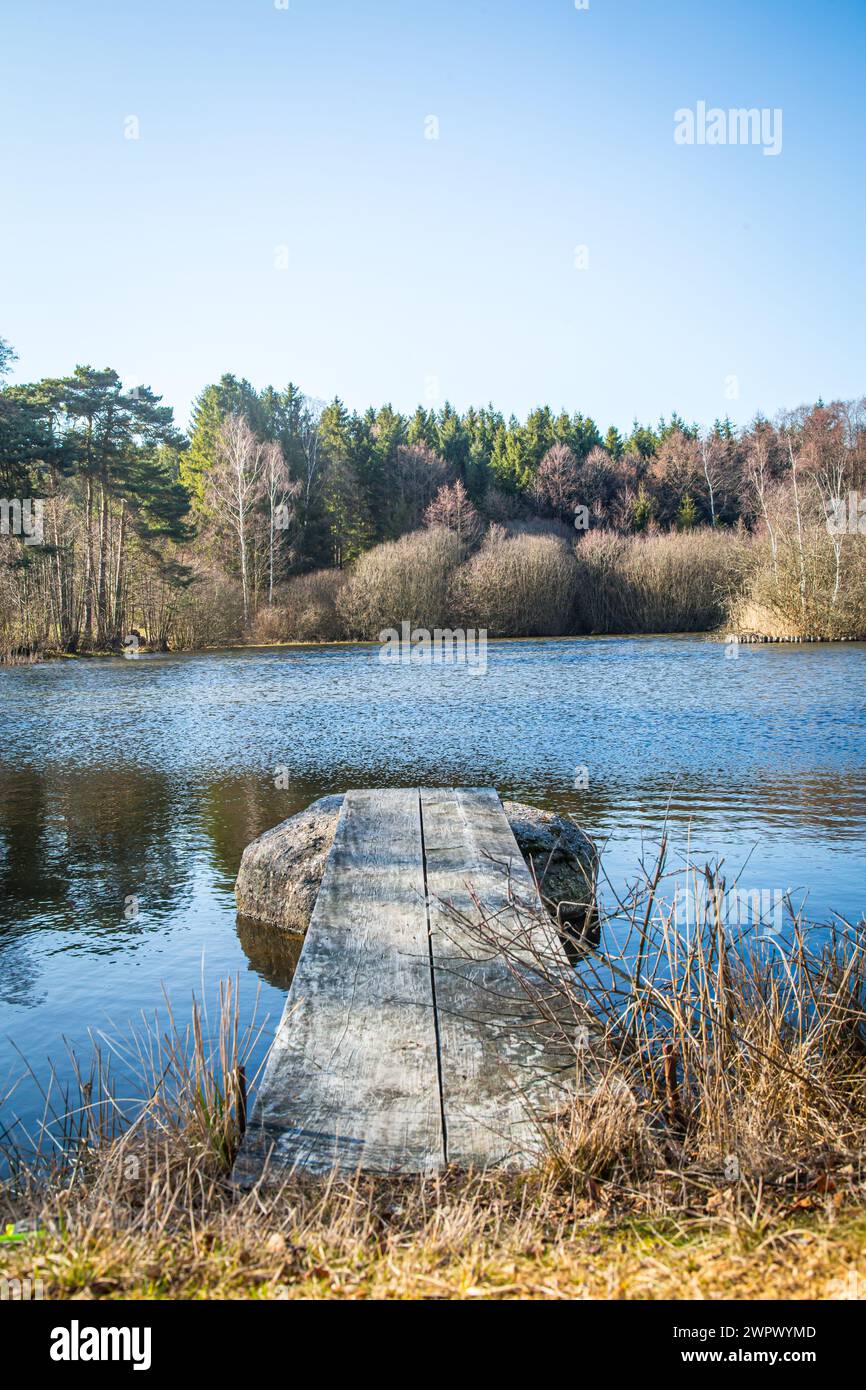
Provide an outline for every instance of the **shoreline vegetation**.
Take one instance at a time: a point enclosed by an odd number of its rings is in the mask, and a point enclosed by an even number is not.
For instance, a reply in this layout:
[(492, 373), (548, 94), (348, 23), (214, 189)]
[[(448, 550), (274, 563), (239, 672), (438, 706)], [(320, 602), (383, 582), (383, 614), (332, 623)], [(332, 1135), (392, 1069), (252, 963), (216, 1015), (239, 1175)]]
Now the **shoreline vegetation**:
[[(862, 929), (840, 922), (817, 931), (798, 916), (789, 923), (784, 958), (756, 924), (732, 937), (711, 905), (724, 886), (716, 871), (694, 871), (695, 900), (707, 904), (686, 938), (675, 930), (677, 900), (665, 896), (665, 849), (615, 910), (627, 939), (613, 954), (589, 954), (569, 984), (540, 957), (521, 972), (547, 1026), (553, 998), (575, 1044), (574, 1100), (541, 1121), (546, 1142), (529, 1172), (448, 1173), (408, 1180), (347, 1174), (314, 1179), (292, 1174), (241, 1193), (229, 1180), (247, 1109), (247, 1064), (262, 1025), (240, 1026), (235, 989), (225, 982), (215, 1012), (196, 1006), (188, 1028), (172, 1019), (142, 1023), (128, 1039), (111, 1039), (71, 1065), (74, 1084), (47, 1077), (42, 1127), (28, 1145), (4, 1132), (3, 1156), (11, 1174), (0, 1187), (0, 1216), (7, 1232), (0, 1254), (4, 1276), (49, 1298), (720, 1298), (854, 1298), (861, 1296), (866, 1235), (866, 1050), (861, 1003), (866, 974)], [(495, 935), (495, 922), (481, 922), (479, 933)], [(111, 1074), (120, 1059), (124, 1080)]]
[[(743, 645), (781, 644), (788, 645), (816, 643), (830, 645), (837, 643), (866, 641), (866, 637), (772, 636), (751, 632), (729, 633), (720, 630), (714, 633), (694, 632), (622, 632), (603, 634), (549, 634), (545, 639), (532, 636), (488, 638), (488, 646), (495, 647), (498, 643), (531, 642), (540, 640), (565, 641), (597, 640), (601, 637), (617, 640), (658, 637), (689, 637), (700, 636), (712, 641), (727, 642), (734, 640)], [(340, 639), (270, 641), (266, 642), (242, 641), (212, 646), (187, 649), (151, 648), (144, 641), (138, 649), (138, 655), (202, 655), (233, 651), (270, 651), (340, 647), (380, 647), (382, 643), (369, 639), (346, 638)], [(44, 661), (116, 659), (125, 653), (114, 649), (84, 651), (72, 653), (47, 649), (30, 653), (10, 653), (0, 660), (0, 665), (31, 665)]]
[[(377, 640), (385, 629), (484, 629), (488, 638), (698, 632), (773, 640), (866, 639), (866, 400), (820, 403), (737, 429), (725, 419), (704, 430), (678, 416), (603, 434), (591, 417), (539, 407), (523, 423), (490, 407), (457, 412), (450, 404), (404, 416), (389, 405), (351, 414), (340, 401), (315, 402), (295, 387), (257, 389), (229, 374), (199, 393), (186, 436), (151, 387), (124, 385), (114, 370), (80, 366), (68, 377), (0, 388), (0, 662), (26, 662), (44, 653), (81, 654), (136, 649), (192, 651), (232, 646)], [(15, 352), (0, 338), (0, 375), (9, 370)]]

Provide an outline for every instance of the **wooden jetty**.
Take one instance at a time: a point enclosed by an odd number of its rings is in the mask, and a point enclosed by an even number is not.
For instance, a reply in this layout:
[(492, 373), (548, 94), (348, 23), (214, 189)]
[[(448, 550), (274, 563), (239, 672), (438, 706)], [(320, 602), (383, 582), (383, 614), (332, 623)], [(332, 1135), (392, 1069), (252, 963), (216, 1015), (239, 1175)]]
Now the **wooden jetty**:
[[(535, 886), (493, 788), (350, 790), (344, 802), (306, 939), (235, 1168), (235, 1179), (244, 1186), (294, 1167), (321, 1172), (336, 1168), (383, 1173), (435, 1172), (451, 1164), (461, 1168), (524, 1165), (538, 1152), (543, 1122), (566, 1098), (575, 1066), (568, 1025), (533, 999), (539, 952), (556, 971), (569, 969), (556, 933), (541, 909)], [(478, 933), (481, 903), (487, 926)]]

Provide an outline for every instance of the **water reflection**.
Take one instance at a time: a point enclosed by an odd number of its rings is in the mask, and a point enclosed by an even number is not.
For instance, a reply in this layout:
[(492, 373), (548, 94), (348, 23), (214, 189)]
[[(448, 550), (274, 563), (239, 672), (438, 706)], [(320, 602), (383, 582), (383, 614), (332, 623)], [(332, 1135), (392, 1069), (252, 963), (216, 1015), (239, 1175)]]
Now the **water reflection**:
[(0, 940), (5, 941), (43, 925), (90, 937), (93, 949), (133, 946), (143, 921), (129, 903), (147, 900), (154, 923), (190, 894), (190, 865), (185, 855), (186, 843), (167, 775), (110, 762), (105, 767), (40, 770), (30, 767), (5, 773), (0, 784), (0, 842), (4, 847), (0, 867)]
[(238, 939), (252, 970), (270, 985), (279, 991), (288, 991), (297, 965), (303, 943), (303, 937), (275, 927), (253, 922), (238, 915), (237, 920)]

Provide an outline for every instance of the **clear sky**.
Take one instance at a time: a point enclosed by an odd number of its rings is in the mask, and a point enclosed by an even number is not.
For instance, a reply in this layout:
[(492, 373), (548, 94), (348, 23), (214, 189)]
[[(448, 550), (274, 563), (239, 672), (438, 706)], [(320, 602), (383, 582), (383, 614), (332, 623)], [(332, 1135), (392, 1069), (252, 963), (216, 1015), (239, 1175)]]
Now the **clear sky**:
[[(421, 399), (495, 405), (521, 415), (540, 402), (592, 414), (603, 428), (672, 411), (703, 422), (866, 392), (864, 268), (865, 0), (591, 0), (584, 11), (571, 0), (288, 0), (288, 9), (264, 0), (3, 0), (0, 82), (4, 120), (0, 144), (0, 333), (19, 350), (16, 380), (66, 373), (78, 362), (115, 366), (125, 380), (150, 384), (175, 406), (181, 424), (200, 387), (229, 370), (260, 386), (295, 381), (315, 397), (341, 396), (352, 408), (386, 401), (410, 411)], [(755, 145), (676, 145), (674, 112), (698, 104), (783, 110), (783, 147), (774, 158)], [(577, 246), (587, 247), (588, 267), (576, 269)]]

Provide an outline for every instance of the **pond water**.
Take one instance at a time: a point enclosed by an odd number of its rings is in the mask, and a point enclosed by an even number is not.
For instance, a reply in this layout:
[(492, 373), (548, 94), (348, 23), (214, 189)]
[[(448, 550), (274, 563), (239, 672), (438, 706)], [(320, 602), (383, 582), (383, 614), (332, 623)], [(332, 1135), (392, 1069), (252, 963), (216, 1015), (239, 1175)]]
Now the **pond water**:
[[(447, 666), (386, 666), (373, 646), (235, 650), (216, 653), (54, 662), (0, 672), (0, 1098), (23, 1071), (22, 1056), (43, 1076), (47, 1058), (62, 1059), (65, 1039), (86, 1054), (89, 1030), (121, 1034), (142, 1010), (151, 1016), (169, 997), (181, 1022), (195, 992), (213, 1001), (219, 979), (239, 975), (242, 1017), (268, 1016), (258, 1051), (263, 1051), (281, 1012), (292, 962), (277, 934), (237, 927), (232, 888), (243, 847), (256, 835), (321, 795), (348, 787), (425, 784), (493, 785), (505, 796), (575, 815), (601, 843), (605, 873), (617, 889), (634, 879), (641, 855), (651, 856), (667, 821), (677, 853), (724, 860), (727, 873), (752, 889), (788, 891), (817, 920), (836, 912), (854, 921), (866, 913), (866, 728), (863, 644), (739, 648), (738, 657), (699, 636), (519, 641), (490, 644), (486, 673)], [(36, 1083), (24, 1076), (0, 1113), (0, 1123), (32, 1125), (42, 1107)]]

